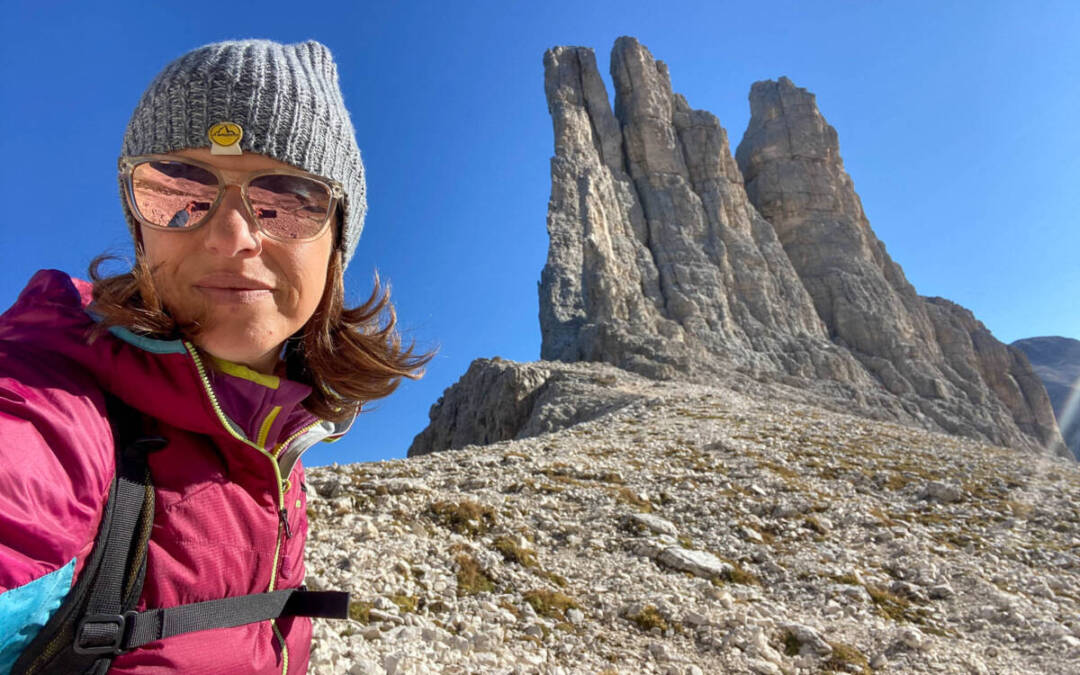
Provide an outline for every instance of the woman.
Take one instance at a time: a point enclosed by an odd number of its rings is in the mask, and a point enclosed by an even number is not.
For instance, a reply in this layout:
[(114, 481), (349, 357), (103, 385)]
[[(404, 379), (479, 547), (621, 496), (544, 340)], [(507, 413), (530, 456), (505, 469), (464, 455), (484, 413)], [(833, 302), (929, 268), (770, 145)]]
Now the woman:
[[(8, 671), (68, 596), (92, 550), (116, 468), (115, 439), (130, 431), (165, 438), (165, 447), (145, 456), (156, 493), (144, 581), (136, 609), (141, 611), (299, 587), (304, 579), (303, 551), (306, 534), (306, 487), (299, 456), (315, 442), (333, 440), (345, 432), (363, 403), (390, 394), (403, 377), (416, 378), (430, 357), (400, 347), (388, 298), (378, 285), (362, 308), (344, 309), (343, 273), (357, 245), (366, 209), (363, 166), (330, 53), (318, 42), (288, 45), (252, 40), (211, 44), (169, 63), (145, 92), (128, 123), (119, 164), (123, 209), (135, 241), (136, 261), (129, 273), (104, 278), (91, 268), (92, 285), (55, 271), (38, 272), (0, 322), (0, 674)], [(311, 620), (299, 615), (165, 637), (114, 656), (109, 673), (305, 673), (310, 650)], [(136, 411), (122, 424), (116, 410)]]

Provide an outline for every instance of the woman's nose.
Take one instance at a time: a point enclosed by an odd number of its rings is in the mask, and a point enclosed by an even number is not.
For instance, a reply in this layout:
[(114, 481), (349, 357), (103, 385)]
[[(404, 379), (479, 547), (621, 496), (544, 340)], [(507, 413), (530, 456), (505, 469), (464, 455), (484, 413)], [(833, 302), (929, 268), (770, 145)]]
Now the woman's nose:
[(206, 240), (206, 247), (219, 255), (230, 256), (250, 257), (258, 254), (261, 250), (261, 237), (256, 223), (252, 222), (243, 202), (240, 188), (236, 186), (227, 186), (221, 202), (206, 225), (209, 231)]

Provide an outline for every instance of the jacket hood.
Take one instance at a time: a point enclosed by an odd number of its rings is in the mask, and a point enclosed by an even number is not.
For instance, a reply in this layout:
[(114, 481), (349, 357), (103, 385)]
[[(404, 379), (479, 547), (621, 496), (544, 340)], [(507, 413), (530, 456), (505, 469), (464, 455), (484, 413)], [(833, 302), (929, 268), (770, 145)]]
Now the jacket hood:
[(279, 459), (285, 477), (301, 452), (318, 440), (332, 440), (347, 431), (349, 424), (337, 425), (320, 420), (303, 408), (302, 403), (312, 390), (307, 385), (282, 378), (260, 374), (241, 365), (222, 361), (201, 353), (186, 340), (160, 340), (138, 335), (122, 327), (112, 327), (108, 334), (91, 341), (89, 335), (97, 323), (91, 310), (92, 285), (56, 270), (44, 270), (36, 273), (0, 322), (0, 340), (11, 340), (53, 359), (66, 359), (72, 367), (87, 370), (104, 390), (135, 409), (178, 428), (202, 434), (237, 436), (271, 453), (281, 441), (293, 440), (288, 456)]

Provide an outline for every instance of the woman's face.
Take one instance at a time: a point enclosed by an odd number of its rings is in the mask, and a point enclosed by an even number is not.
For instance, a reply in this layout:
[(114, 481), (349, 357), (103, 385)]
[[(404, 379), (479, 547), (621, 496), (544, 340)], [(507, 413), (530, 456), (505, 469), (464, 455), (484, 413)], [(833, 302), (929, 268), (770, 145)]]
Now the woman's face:
[[(328, 227), (314, 241), (284, 242), (266, 237), (248, 217), (239, 187), (230, 184), (220, 204), (208, 221), (192, 231), (163, 231), (140, 226), (145, 256), (154, 274), (156, 288), (167, 309), (180, 321), (199, 319), (202, 329), (193, 342), (213, 356), (245, 365), (262, 373), (273, 373), (284, 341), (303, 327), (315, 311), (323, 295), (334, 238), (334, 228)], [(248, 153), (238, 156), (211, 155), (209, 149), (189, 149), (171, 154), (196, 159), (219, 168), (228, 183), (239, 183), (251, 171), (290, 166), (266, 156)]]

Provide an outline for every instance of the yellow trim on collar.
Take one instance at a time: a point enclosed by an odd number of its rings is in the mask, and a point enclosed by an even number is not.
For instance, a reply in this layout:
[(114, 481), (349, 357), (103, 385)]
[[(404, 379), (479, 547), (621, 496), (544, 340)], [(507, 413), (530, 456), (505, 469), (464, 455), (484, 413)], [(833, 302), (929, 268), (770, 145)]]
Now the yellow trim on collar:
[(274, 406), (263, 422), (258, 433), (257, 444), (261, 447), (265, 449), (267, 437), (271, 427), (274, 421), (281, 410), (281, 406)]
[(280, 378), (276, 376), (260, 373), (251, 369), (246, 366), (215, 357), (211, 355), (210, 358), (218, 369), (232, 376), (247, 380), (266, 387), (273, 390), (277, 390), (280, 385)]

